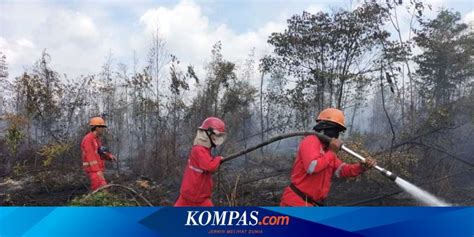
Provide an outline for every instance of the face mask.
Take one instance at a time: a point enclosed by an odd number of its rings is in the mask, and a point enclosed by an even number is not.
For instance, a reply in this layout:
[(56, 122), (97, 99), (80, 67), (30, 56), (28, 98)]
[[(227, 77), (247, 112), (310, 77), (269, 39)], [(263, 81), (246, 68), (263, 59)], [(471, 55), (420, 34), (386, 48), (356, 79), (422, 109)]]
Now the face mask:
[(332, 138), (338, 139), (336, 138), (338, 138), (340, 133), (339, 129), (331, 128), (333, 129), (327, 129), (323, 130), (324, 134)]
[(226, 134), (224, 133), (220, 134), (212, 134), (211, 137), (213, 143), (217, 146), (219, 146), (223, 144), (226, 139)]

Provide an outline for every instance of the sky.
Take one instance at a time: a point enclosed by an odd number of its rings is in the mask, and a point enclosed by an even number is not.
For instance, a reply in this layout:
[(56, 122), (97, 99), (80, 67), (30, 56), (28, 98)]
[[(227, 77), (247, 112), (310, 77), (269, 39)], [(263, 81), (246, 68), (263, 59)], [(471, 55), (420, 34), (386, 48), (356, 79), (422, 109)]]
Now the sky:
[[(357, 1), (342, 0), (322, 1), (296, 0), (208, 0), (154, 1), (148, 0), (94, 1), (90, 0), (82, 1), (9, 1), (1, 0), (0, 5), (0, 50), (7, 58), (10, 79), (19, 76), (39, 59), (44, 48), (51, 56), (53, 69), (61, 73), (65, 73), (71, 78), (100, 72), (102, 66), (111, 53), (114, 64), (123, 63), (132, 68), (134, 54), (138, 60), (138, 65), (143, 66), (151, 42), (152, 34), (158, 26), (160, 36), (165, 40), (167, 52), (176, 55), (183, 65), (193, 64), (201, 75), (204, 71), (204, 66), (209, 59), (212, 45), (219, 41), (223, 42), (223, 57), (238, 64), (243, 63), (253, 48), (257, 59), (271, 52), (271, 48), (266, 42), (271, 32), (282, 32), (285, 28), (287, 19), (295, 14), (300, 14), (304, 11), (315, 13), (319, 11), (330, 11), (337, 8), (350, 9), (361, 3)], [(428, 2), (434, 9), (426, 14), (433, 16), (440, 7), (451, 9), (460, 12), (464, 22), (474, 22), (474, 4), (467, 0), (438, 0)], [(401, 8), (401, 25), (406, 25), (409, 18)], [(404, 37), (409, 37), (407, 27), (402, 27)]]

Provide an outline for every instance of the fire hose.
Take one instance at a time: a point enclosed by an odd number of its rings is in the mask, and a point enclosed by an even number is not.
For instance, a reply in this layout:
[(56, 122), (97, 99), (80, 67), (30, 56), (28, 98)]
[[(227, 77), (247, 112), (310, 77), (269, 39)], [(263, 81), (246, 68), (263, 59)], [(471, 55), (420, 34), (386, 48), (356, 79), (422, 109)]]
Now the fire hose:
[[(416, 199), (422, 202), (427, 205), (432, 206), (450, 206), (451, 204), (445, 202), (405, 180), (402, 178), (398, 177), (393, 173), (377, 165), (373, 167), (381, 173), (381, 174), (397, 184), (400, 187), (411, 195)], [(260, 144), (254, 146), (242, 151), (235, 153), (223, 158), (222, 162), (226, 162), (247, 153), (269, 144), (283, 139), (296, 136), (300, 136), (315, 135), (322, 141), (327, 144), (330, 143), (332, 138), (320, 133), (311, 131), (312, 132), (298, 132), (280, 135), (272, 138)], [(346, 152), (352, 156), (364, 162), (366, 159), (361, 155), (353, 151), (346, 146), (345, 145), (341, 145), (340, 149)]]
[[(321, 133), (312, 131), (307, 131), (303, 132), (295, 132), (276, 136), (257, 145), (251, 147), (242, 151), (237, 152), (229, 155), (222, 159), (221, 164), (231, 160), (265, 146), (280, 140), (292, 137), (301, 136), (316, 135), (319, 139), (328, 144), (331, 142), (331, 138)], [(378, 170), (381, 174), (393, 181), (397, 180), (397, 176), (393, 173), (375, 164), (374, 168)], [(343, 144), (340, 149), (346, 152), (356, 158), (364, 162), (365, 162), (366, 158), (350, 149)]]

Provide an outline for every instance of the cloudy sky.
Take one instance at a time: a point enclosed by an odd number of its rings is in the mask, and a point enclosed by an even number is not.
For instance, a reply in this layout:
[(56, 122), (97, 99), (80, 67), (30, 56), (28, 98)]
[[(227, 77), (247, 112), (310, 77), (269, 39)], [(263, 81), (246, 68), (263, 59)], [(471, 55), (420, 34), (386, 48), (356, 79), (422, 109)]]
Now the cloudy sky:
[[(211, 47), (216, 42), (220, 40), (223, 44), (224, 57), (237, 63), (243, 62), (253, 47), (257, 58), (271, 51), (266, 42), (267, 38), (272, 32), (281, 31), (285, 26), (285, 20), (292, 15), (307, 11), (314, 13), (318, 11), (330, 11), (336, 8), (349, 9), (357, 5), (358, 1), (341, 0), (323, 1), (295, 0), (214, 0), (150, 1), (146, 0), (98, 1), (9, 1), (1, 0), (0, 5), (0, 52), (6, 55), (11, 78), (18, 76), (23, 70), (34, 63), (45, 48), (52, 57), (52, 64), (55, 70), (69, 75), (69, 77), (99, 72), (107, 56), (111, 51), (116, 61), (132, 65), (134, 51), (142, 65), (150, 44), (151, 34), (158, 24), (161, 36), (165, 39), (167, 51), (176, 55), (185, 64), (192, 64), (199, 68), (209, 59)], [(474, 4), (469, 0), (438, 0), (429, 2), (436, 11), (440, 6), (461, 12), (464, 22), (474, 21)], [(402, 24), (409, 18), (402, 15)]]

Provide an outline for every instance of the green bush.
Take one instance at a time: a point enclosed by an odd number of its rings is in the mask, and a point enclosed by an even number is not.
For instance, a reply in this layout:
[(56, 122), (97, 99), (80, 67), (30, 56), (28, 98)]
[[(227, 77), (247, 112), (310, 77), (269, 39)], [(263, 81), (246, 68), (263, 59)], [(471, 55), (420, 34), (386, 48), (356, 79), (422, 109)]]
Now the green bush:
[(101, 191), (103, 192), (98, 192), (92, 195), (86, 195), (74, 198), (70, 203), (70, 206), (136, 206), (136, 203), (130, 200), (122, 198), (108, 192), (105, 192)]

